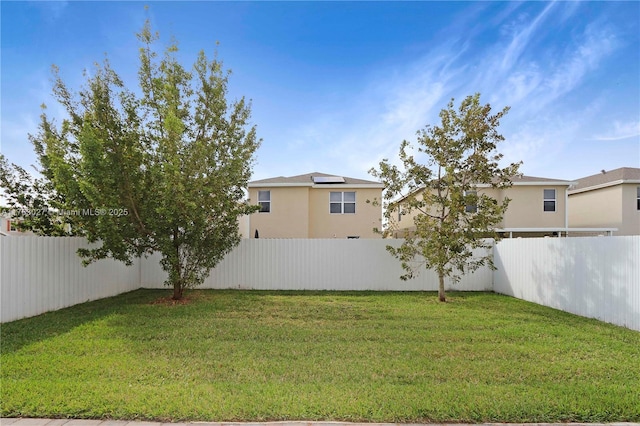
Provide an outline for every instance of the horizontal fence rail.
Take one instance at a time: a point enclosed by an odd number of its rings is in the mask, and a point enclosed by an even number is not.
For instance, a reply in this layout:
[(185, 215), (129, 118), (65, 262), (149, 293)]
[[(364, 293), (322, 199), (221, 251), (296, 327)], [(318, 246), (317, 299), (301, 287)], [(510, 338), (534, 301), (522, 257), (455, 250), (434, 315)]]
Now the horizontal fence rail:
[[(640, 236), (622, 237), (511, 239), (500, 241), (492, 250), (497, 271), (484, 267), (464, 277), (455, 285), (447, 284), (447, 289), (470, 291), (493, 291), (581, 315), (640, 330)], [(398, 261), (385, 250), (387, 245), (399, 246), (402, 240), (354, 239), (244, 239), (211, 273), (201, 288), (224, 289), (297, 290), (369, 290), (430, 291), (438, 288), (437, 274), (423, 269), (416, 278), (405, 282), (399, 279), (403, 272)], [(111, 296), (139, 288), (163, 288), (167, 276), (159, 264), (160, 254), (138, 260), (128, 267), (111, 259), (99, 261), (85, 268), (76, 254), (77, 249), (91, 247), (84, 239), (68, 237), (1, 237), (0, 242), (0, 322), (7, 322), (88, 301)]]

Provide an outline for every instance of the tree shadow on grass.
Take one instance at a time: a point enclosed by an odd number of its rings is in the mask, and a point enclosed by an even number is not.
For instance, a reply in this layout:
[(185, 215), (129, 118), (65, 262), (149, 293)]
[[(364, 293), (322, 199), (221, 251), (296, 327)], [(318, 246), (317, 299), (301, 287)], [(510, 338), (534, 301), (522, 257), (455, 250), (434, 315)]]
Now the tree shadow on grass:
[(0, 353), (4, 355), (17, 351), (26, 346), (57, 337), (69, 332), (75, 328), (114, 314), (126, 313), (130, 307), (142, 304), (148, 304), (167, 294), (167, 290), (135, 290), (117, 296), (84, 303), (32, 317), (1, 324), (0, 329)]

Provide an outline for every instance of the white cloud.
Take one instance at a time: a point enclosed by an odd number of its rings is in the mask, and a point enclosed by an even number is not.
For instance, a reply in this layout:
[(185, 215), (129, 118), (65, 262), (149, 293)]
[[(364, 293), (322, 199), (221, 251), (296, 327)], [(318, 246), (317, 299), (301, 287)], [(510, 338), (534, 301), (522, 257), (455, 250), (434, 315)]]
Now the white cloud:
[(545, 18), (555, 5), (555, 2), (551, 2), (526, 26), (518, 31), (517, 31), (503, 54), (499, 69), (502, 73), (509, 72), (514, 66), (523, 54), (530, 42), (533, 36), (545, 19)]
[[(570, 141), (580, 137), (581, 132), (587, 118), (576, 116), (565, 116), (557, 117), (547, 116), (541, 119), (533, 120), (526, 122), (520, 122), (515, 126), (503, 129), (506, 140), (499, 149), (504, 155), (504, 163), (523, 161), (521, 172), (528, 175), (540, 175), (539, 170), (549, 169), (553, 165), (566, 164), (568, 159), (566, 153)], [(563, 176), (540, 176), (542, 177), (559, 178)]]
[(595, 30), (588, 29), (584, 35), (584, 42), (578, 46), (573, 54), (568, 56), (568, 60), (560, 64), (549, 78), (544, 81), (544, 88), (549, 90), (547, 96), (541, 98), (545, 101), (543, 106), (576, 88), (584, 79), (587, 73), (598, 66), (602, 60), (610, 54), (616, 46), (617, 43), (614, 35), (605, 30)]
[[(550, 28), (559, 21), (568, 22), (567, 17), (577, 13), (579, 6), (550, 3), (529, 21), (519, 7), (511, 9), (514, 16), (500, 16), (503, 32), (493, 44), (479, 46), (472, 36), (465, 36), (465, 28), (448, 28), (448, 33), (459, 35), (429, 52), (409, 65), (378, 72), (375, 76), (370, 76), (367, 88), (349, 98), (350, 102), (333, 111), (318, 116), (295, 131), (301, 139), (324, 145), (328, 148), (318, 154), (318, 162), (325, 158), (346, 174), (361, 175), (385, 157), (397, 164), (398, 146), (403, 139), (415, 142), (415, 132), (426, 125), (439, 123), (438, 113), (452, 97), (458, 102), (466, 96), (479, 91), (483, 102), (490, 102), (496, 112), (508, 104), (512, 108), (500, 129), (508, 140), (500, 149), (508, 162), (524, 160), (524, 171), (530, 174), (547, 169), (553, 164), (560, 165), (573, 144), (593, 138), (589, 129), (603, 106), (594, 100), (574, 107), (566, 98), (583, 86), (590, 76), (620, 45), (615, 33), (606, 26), (606, 21), (573, 30), (573, 37), (563, 45), (551, 44), (544, 51), (539, 48), (540, 40), (549, 35)], [(601, 135), (601, 140), (638, 136), (640, 124), (617, 123), (608, 135)]]
[[(369, 92), (361, 93), (357, 104), (361, 106), (349, 111), (347, 125), (335, 132), (335, 142), (330, 154), (335, 158), (344, 158), (355, 171), (366, 171), (375, 166), (384, 158), (392, 160), (397, 159), (399, 145), (404, 140), (414, 141), (416, 132), (429, 123), (435, 123), (439, 110), (445, 106), (455, 87), (455, 77), (459, 71), (452, 67), (453, 55), (440, 55), (432, 59), (423, 60), (402, 71), (398, 71), (394, 78), (373, 85), (377, 87)], [(441, 71), (448, 68), (446, 74)]]
[(539, 88), (544, 78), (543, 73), (534, 62), (528, 66), (515, 71), (505, 78), (503, 89), (497, 92), (497, 96), (494, 102), (499, 100), (499, 102), (505, 105), (514, 105), (529, 104), (531, 97)]
[(615, 141), (628, 139), (633, 138), (640, 138), (640, 121), (636, 120), (631, 121), (624, 122), (616, 121), (614, 122), (612, 127), (608, 133), (598, 135), (593, 138), (594, 140), (607, 141)]
[[(582, 33), (575, 36), (575, 41), (567, 44), (562, 50), (554, 46), (542, 51), (538, 49), (527, 51), (526, 47), (531, 39), (539, 37), (547, 32), (547, 28), (539, 25), (548, 13), (553, 4), (549, 4), (535, 19), (534, 22), (517, 32), (511, 34), (512, 39), (505, 48), (501, 41), (487, 49), (488, 54), (478, 67), (479, 70), (487, 70), (475, 76), (472, 83), (477, 87), (481, 87), (481, 92), (490, 94), (490, 102), (508, 105), (528, 116), (537, 114), (583, 84), (591, 71), (598, 68), (602, 62), (617, 49), (620, 45), (615, 35), (609, 29), (594, 24), (586, 28)], [(535, 34), (533, 30), (539, 30), (540, 34)]]

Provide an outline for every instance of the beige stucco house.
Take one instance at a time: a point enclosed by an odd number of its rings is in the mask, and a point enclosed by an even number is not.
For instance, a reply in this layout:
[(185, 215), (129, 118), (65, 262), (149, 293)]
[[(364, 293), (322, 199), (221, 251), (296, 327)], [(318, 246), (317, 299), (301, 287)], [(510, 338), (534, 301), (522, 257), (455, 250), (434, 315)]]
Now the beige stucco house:
[[(496, 229), (507, 237), (552, 236), (566, 235), (568, 224), (567, 199), (569, 186), (574, 182), (564, 180), (527, 176), (520, 176), (513, 179), (513, 184), (510, 188), (502, 189), (495, 189), (482, 184), (476, 186), (476, 191), (487, 195), (500, 201), (507, 197), (511, 200), (502, 222)], [(415, 229), (414, 222), (415, 212), (405, 214), (402, 210), (402, 200), (398, 200), (399, 211), (394, 214), (394, 223), (390, 225), (398, 230), (393, 232), (393, 236), (401, 238), (407, 233)]]
[(17, 229), (16, 225), (17, 219), (12, 219), (6, 215), (0, 215), (0, 236), (30, 236), (35, 234), (30, 231), (21, 231)]
[(597, 174), (578, 179), (576, 183), (569, 191), (569, 223), (571, 227), (608, 227), (617, 228), (613, 235), (640, 235), (640, 168), (625, 167), (609, 171), (603, 171)]
[(0, 216), (0, 236), (5, 236), (10, 235), (13, 229), (10, 219), (3, 216)]
[(253, 181), (248, 183), (249, 199), (251, 203), (260, 205), (260, 211), (249, 216), (249, 237), (254, 238), (257, 232), (259, 238), (381, 238), (374, 232), (374, 228), (381, 228), (381, 206), (375, 206), (368, 201), (380, 199), (384, 185), (378, 182), (314, 172), (290, 177), (278, 177)]

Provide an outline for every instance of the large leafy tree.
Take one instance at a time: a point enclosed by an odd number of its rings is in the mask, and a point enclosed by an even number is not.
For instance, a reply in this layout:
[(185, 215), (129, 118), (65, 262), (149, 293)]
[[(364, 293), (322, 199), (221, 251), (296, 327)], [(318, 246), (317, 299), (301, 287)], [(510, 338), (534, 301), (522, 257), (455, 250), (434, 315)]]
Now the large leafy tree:
[(70, 90), (54, 66), (54, 96), (68, 114), (59, 127), (43, 113), (38, 134), (32, 138), (44, 178), (49, 182), (56, 197), (55, 211), (96, 245), (80, 252), (86, 263), (103, 258), (113, 258), (130, 264), (135, 257), (158, 251), (175, 299), (181, 298), (185, 289), (192, 288), (202, 283), (211, 270), (240, 240), (237, 217), (256, 211), (244, 201), (244, 189), (250, 177), (255, 152), (259, 145), (254, 126), (249, 126), (250, 104), (243, 98), (230, 103), (226, 99), (229, 74), (217, 58), (210, 60), (201, 51), (191, 71), (187, 71), (177, 59), (178, 46), (173, 42), (160, 56), (153, 48), (158, 38), (147, 21), (138, 36), (141, 43), (138, 91), (129, 90), (107, 60), (96, 67), (78, 92)]
[(446, 301), (445, 277), (457, 282), (465, 272), (473, 271), (483, 265), (494, 266), (490, 255), (474, 256), (475, 249), (491, 247), (487, 237), (500, 238), (494, 230), (501, 221), (509, 203), (509, 198), (498, 200), (491, 197), (484, 188), (506, 188), (511, 186), (513, 177), (517, 174), (520, 163), (513, 163), (505, 167), (498, 166), (502, 156), (497, 151), (497, 144), (505, 139), (497, 130), (500, 120), (508, 111), (508, 107), (493, 115), (490, 104), (480, 104), (480, 94), (466, 97), (456, 110), (453, 98), (440, 113), (441, 125), (429, 126), (417, 132), (418, 152), (415, 156), (409, 141), (401, 142), (399, 157), (401, 168), (385, 159), (371, 173), (385, 184), (384, 200), (385, 204), (386, 233), (392, 233), (399, 224), (395, 219), (399, 213), (412, 217), (415, 230), (407, 233), (400, 247), (387, 246), (387, 250), (400, 260), (405, 273), (401, 278), (405, 280), (414, 277), (422, 267), (435, 270), (439, 278), (439, 301)]

